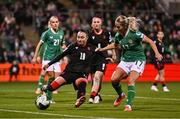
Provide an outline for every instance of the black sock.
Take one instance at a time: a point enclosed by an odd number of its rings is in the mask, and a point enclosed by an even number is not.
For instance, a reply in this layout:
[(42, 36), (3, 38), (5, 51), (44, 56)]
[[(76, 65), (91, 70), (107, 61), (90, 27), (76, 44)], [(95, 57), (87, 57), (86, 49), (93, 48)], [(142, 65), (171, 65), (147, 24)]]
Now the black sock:
[(121, 96), (122, 91), (123, 92), (121, 88), (121, 84), (118, 82), (112, 82), (112, 85), (115, 90), (119, 96), (120, 94)]
[(82, 81), (84, 82), (81, 82), (78, 86), (77, 99), (80, 98), (80, 97), (85, 95), (86, 91), (86, 82)]
[(157, 85), (156, 81), (155, 83), (153, 83), (154, 86), (158, 86)]
[(167, 84), (162, 84), (162, 87), (165, 87), (166, 85)]

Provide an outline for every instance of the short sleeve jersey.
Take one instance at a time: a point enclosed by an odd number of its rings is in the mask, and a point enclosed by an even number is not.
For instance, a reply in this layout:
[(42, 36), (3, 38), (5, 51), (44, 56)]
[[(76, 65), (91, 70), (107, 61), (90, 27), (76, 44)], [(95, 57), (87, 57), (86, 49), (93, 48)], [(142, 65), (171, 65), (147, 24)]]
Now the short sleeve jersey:
[(42, 33), (41, 37), (41, 41), (43, 42), (45, 46), (43, 58), (45, 60), (50, 60), (52, 59), (60, 53), (62, 52), (62, 48), (60, 47), (64, 41), (63, 38), (64, 40), (64, 34), (63, 30), (59, 29), (56, 33), (54, 32), (50, 29), (46, 30), (46, 31)]
[[(101, 34), (96, 34), (93, 30), (89, 33), (89, 37), (88, 42), (92, 45), (98, 48), (102, 48), (105, 47), (112, 42), (111, 33), (108, 31), (104, 29), (103, 30)], [(103, 51), (105, 52), (101, 52), (95, 53), (93, 57), (94, 57), (94, 61), (93, 64), (97, 64), (103, 60), (105, 60), (106, 57), (108, 57), (107, 51)]]
[(144, 61), (146, 60), (146, 56), (145, 56), (143, 47), (142, 46), (142, 41), (144, 37), (144, 34), (138, 31), (136, 32), (129, 30), (128, 30), (124, 38), (123, 36), (122, 36), (118, 33), (116, 33), (115, 38), (115, 43), (120, 45), (121, 49), (122, 47), (122, 52), (121, 59), (122, 61), (131, 62), (138, 61), (136, 60)]

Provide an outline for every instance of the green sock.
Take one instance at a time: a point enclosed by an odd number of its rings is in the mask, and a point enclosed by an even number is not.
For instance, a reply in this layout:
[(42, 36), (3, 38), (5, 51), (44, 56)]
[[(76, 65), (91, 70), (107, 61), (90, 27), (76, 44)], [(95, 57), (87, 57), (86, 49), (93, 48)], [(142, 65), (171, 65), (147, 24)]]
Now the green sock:
[[(47, 91), (47, 98), (48, 100), (52, 100), (52, 92), (48, 90)], [(48, 82), (49, 85), (55, 78), (53, 77), (49, 77)]]
[(40, 75), (38, 82), (38, 88), (40, 88), (41, 89), (44, 83), (44, 76), (42, 75)]
[(128, 94), (127, 101), (127, 105), (132, 105), (133, 100), (135, 96), (135, 86), (128, 86)]

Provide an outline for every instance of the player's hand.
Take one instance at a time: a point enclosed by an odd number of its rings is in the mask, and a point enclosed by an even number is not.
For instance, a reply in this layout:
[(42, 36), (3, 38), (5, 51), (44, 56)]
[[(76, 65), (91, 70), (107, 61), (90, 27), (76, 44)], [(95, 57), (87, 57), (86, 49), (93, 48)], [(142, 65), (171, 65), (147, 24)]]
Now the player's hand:
[(102, 48), (97, 48), (96, 47), (95, 52), (102, 51)]
[(41, 63), (41, 57), (38, 56), (36, 61), (39, 63)]
[(162, 55), (158, 53), (158, 54), (155, 55), (155, 57), (156, 57), (158, 61), (160, 61), (164, 58), (163, 57)]
[(43, 66), (43, 70), (45, 70), (50, 66), (47, 64)]

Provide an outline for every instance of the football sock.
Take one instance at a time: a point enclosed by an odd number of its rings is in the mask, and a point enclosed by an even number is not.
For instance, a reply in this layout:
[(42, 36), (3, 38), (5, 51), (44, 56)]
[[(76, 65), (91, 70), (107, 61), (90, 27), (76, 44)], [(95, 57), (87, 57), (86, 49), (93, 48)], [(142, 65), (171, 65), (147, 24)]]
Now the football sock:
[[(52, 91), (48, 90), (47, 91), (47, 98), (48, 100), (52, 100)], [(48, 85), (50, 85), (50, 84), (54, 79), (54, 77), (49, 77), (48, 81)]]
[(53, 91), (59, 88), (60, 86), (60, 84), (54, 80), (49, 86), (49, 89), (47, 90)]
[(100, 82), (100, 85), (98, 89), (98, 93), (99, 92), (101, 91), (101, 87), (102, 87)]
[(135, 86), (128, 86), (128, 94), (127, 101), (127, 105), (132, 105), (133, 100), (135, 96)]
[(94, 98), (97, 94), (94, 90), (92, 93), (91, 91), (90, 98), (93, 98), (94, 100)]
[(160, 81), (160, 82), (162, 86), (162, 87), (166, 86), (165, 82), (164, 81)]
[(80, 97), (85, 95), (86, 91), (86, 84), (87, 86), (86, 82), (82, 81), (78, 86), (77, 99), (81, 98)]
[(112, 85), (115, 90), (119, 96), (120, 94), (121, 96), (122, 91), (123, 93), (121, 86), (122, 85), (118, 82), (112, 82)]
[(155, 86), (157, 86), (157, 85), (159, 81), (156, 81), (152, 84)]
[(43, 85), (44, 81), (44, 76), (42, 75), (40, 75), (38, 82), (38, 88), (40, 88), (41, 89)]

